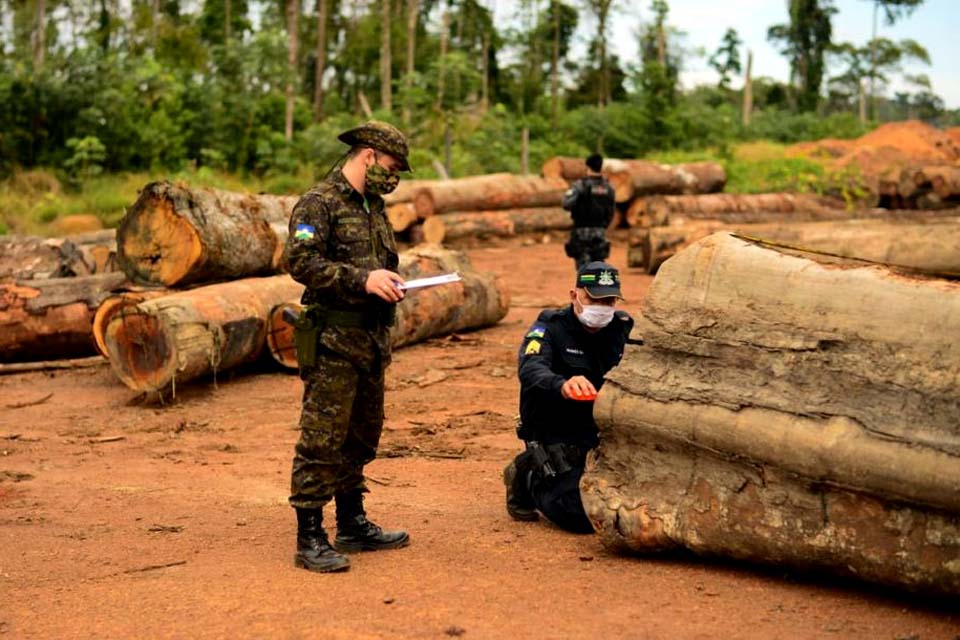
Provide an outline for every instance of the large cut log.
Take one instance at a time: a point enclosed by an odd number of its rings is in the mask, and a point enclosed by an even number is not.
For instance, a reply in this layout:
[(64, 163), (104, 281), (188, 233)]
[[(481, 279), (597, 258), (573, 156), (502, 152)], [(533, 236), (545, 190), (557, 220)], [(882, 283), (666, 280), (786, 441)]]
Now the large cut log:
[[(615, 190), (617, 203), (625, 203), (637, 196), (656, 194), (711, 193), (722, 191), (726, 181), (726, 175), (722, 165), (710, 162), (703, 162), (669, 165), (646, 161), (605, 158), (601, 172), (611, 183)], [(571, 182), (586, 176), (586, 167), (583, 159), (556, 156), (547, 160), (540, 171), (545, 178), (561, 179)]]
[(635, 331), (644, 344), (628, 349), (621, 364), (610, 373), (594, 407), (601, 442), (580, 485), (585, 507), (605, 546), (642, 552), (684, 547), (704, 555), (721, 556), (804, 569), (820, 569), (905, 588), (960, 594), (960, 340), (960, 283), (755, 243), (718, 233), (695, 244), (664, 265), (650, 289)]
[(611, 171), (608, 178), (617, 193), (617, 202), (624, 202), (635, 197), (662, 194), (687, 194), (710, 193), (721, 191), (726, 181), (726, 175), (721, 165), (714, 163), (694, 163), (670, 165), (638, 160), (621, 160), (618, 165), (611, 161)]
[(0, 236), (0, 281), (55, 278), (92, 275), (116, 270), (115, 259), (115, 231), (103, 230), (59, 238), (44, 238), (32, 236)]
[(172, 287), (277, 272), (286, 237), (288, 220), (298, 197), (244, 194), (156, 181), (147, 185), (122, 221), (117, 231), (118, 259), (121, 267), (131, 280)]
[(281, 302), (298, 296), (304, 287), (286, 275), (264, 278), (251, 278), (201, 287), (148, 300), (115, 316), (107, 326), (104, 338), (113, 371), (127, 386), (138, 391), (175, 393), (177, 385), (207, 374), (216, 373), (256, 359), (262, 351), (265, 341), (267, 319), (272, 308)]
[(572, 220), (570, 213), (559, 207), (542, 207), (538, 208), (514, 209), (499, 211), (486, 211), (449, 213), (428, 218), (422, 223), (425, 242), (437, 244), (468, 238), (509, 237), (523, 233), (535, 233), (553, 230), (563, 230), (572, 228)]
[(386, 216), (392, 228), (395, 233), (401, 233), (405, 231), (412, 225), (419, 221), (419, 217), (412, 202), (405, 202), (386, 206)]
[(762, 238), (816, 251), (936, 273), (960, 273), (960, 217), (953, 211), (925, 212), (919, 215), (892, 212), (882, 219), (841, 220), (824, 222), (733, 224), (709, 220), (689, 221), (679, 225), (638, 230), (630, 241), (633, 246), (628, 254), (628, 266), (644, 268), (653, 275), (663, 262), (680, 250), (698, 240), (718, 231), (732, 231), (748, 236)]
[(792, 221), (810, 221), (824, 219), (849, 219), (854, 215), (841, 207), (831, 206), (836, 203), (815, 195), (783, 193), (753, 194), (731, 194), (715, 193), (694, 195), (654, 196), (637, 199), (628, 210), (628, 216), (631, 226), (662, 226), (671, 224), (675, 219), (710, 219), (741, 223), (778, 221), (788, 218)]
[(112, 295), (101, 302), (97, 309), (92, 321), (92, 337), (97, 350), (102, 356), (109, 356), (105, 339), (106, 329), (113, 318), (135, 308), (139, 303), (165, 295), (169, 295), (171, 291), (164, 289), (155, 290), (147, 290), (125, 291), (118, 294)]
[(564, 180), (499, 173), (437, 182), (416, 192), (413, 202), (419, 217), (426, 218), (435, 214), (457, 211), (475, 211), (509, 209), (532, 207), (558, 206), (568, 186)]
[(394, 191), (384, 196), (384, 200), (388, 206), (398, 204), (412, 202), (417, 192), (422, 189), (429, 187), (440, 181), (434, 180), (412, 180), (402, 179)]
[[(394, 348), (418, 342), (431, 337), (493, 325), (503, 318), (509, 310), (509, 294), (504, 283), (493, 274), (475, 271), (464, 253), (424, 245), (401, 254), (399, 272), (406, 280), (454, 272), (461, 274), (462, 282), (410, 291), (397, 307), (397, 320), (391, 331), (391, 341)], [(284, 311), (291, 308), (298, 314), (302, 308), (298, 301), (292, 300), (276, 306), (271, 313), (267, 341), (270, 352), (274, 359), (284, 367), (296, 369), (297, 365), (292, 325), (284, 318)]]
[(96, 354), (92, 335), (92, 320), (99, 305), (104, 299), (125, 287), (125, 277), (121, 272), (88, 276), (35, 280), (25, 280), (0, 284), (0, 362), (70, 358)]

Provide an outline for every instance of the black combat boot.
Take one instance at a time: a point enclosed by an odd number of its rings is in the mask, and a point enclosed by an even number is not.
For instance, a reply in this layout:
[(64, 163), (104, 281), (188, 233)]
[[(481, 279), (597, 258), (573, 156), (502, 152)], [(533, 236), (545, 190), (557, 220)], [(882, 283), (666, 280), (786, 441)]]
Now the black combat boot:
[(334, 544), (337, 549), (344, 552), (370, 551), (399, 548), (409, 545), (409, 534), (404, 531), (383, 531), (379, 526), (367, 520), (363, 504), (363, 493), (358, 490), (344, 493), (338, 493), (335, 498), (336, 502), (337, 533)]
[(527, 484), (527, 477), (529, 473), (526, 467), (524, 454), (522, 454), (504, 468), (503, 479), (506, 491), (506, 510), (513, 519), (521, 521), (536, 521), (539, 517)]
[(348, 570), (350, 565), (349, 558), (331, 547), (326, 534), (322, 526), (322, 509), (314, 509), (296, 508), (298, 525), (297, 530), (297, 549), (294, 560), (294, 566), (316, 572), (335, 572)]

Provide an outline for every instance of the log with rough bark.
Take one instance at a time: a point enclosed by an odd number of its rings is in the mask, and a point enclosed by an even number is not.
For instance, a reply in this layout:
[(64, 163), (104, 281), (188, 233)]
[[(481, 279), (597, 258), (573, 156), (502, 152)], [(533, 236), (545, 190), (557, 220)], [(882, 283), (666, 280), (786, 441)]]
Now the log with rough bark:
[(688, 221), (683, 224), (639, 230), (632, 235), (628, 263), (632, 267), (643, 267), (651, 274), (655, 273), (662, 263), (683, 248), (717, 231), (732, 231), (748, 236), (762, 238), (816, 251), (935, 273), (960, 273), (960, 218), (956, 209), (935, 212), (889, 212), (884, 218), (841, 220), (820, 222), (732, 224), (711, 220)]
[(256, 359), (264, 347), (268, 315), (273, 307), (300, 294), (304, 288), (287, 275), (252, 278), (216, 284), (174, 293), (143, 302), (115, 316), (107, 326), (104, 338), (113, 371), (130, 388), (145, 392), (175, 393), (177, 385), (207, 374), (213, 374)]
[(960, 166), (952, 165), (938, 165), (904, 169), (901, 173), (899, 183), (895, 183), (899, 190), (899, 194), (904, 200), (917, 202), (924, 195), (932, 192), (940, 202), (960, 200)]
[(799, 221), (810, 221), (822, 219), (850, 219), (853, 214), (842, 208), (841, 204), (815, 195), (782, 193), (754, 194), (733, 194), (715, 193), (694, 195), (654, 196), (636, 199), (628, 210), (630, 226), (662, 226), (671, 224), (675, 219), (710, 219), (741, 223), (778, 221), (787, 218)]
[(594, 407), (602, 443), (589, 462), (581, 487), (585, 507), (605, 546), (643, 552), (685, 547), (699, 554), (826, 571), (911, 589), (960, 594), (960, 340), (960, 283), (772, 247), (718, 233), (695, 244), (663, 266), (648, 294), (634, 334), (644, 345), (628, 348), (622, 363), (610, 373)]
[(280, 196), (244, 194), (156, 181), (147, 185), (122, 221), (117, 231), (118, 259), (121, 267), (131, 280), (171, 287), (277, 272), (287, 232), (288, 219), (298, 198), (294, 196)]
[(726, 174), (722, 167), (715, 163), (694, 163), (670, 165), (638, 160), (622, 160), (617, 163), (611, 162), (611, 172), (608, 178), (617, 193), (617, 202), (624, 202), (636, 197), (663, 194), (693, 194), (721, 192), (726, 181)]
[[(431, 337), (493, 325), (503, 318), (509, 310), (509, 294), (503, 282), (493, 274), (475, 271), (464, 253), (428, 246), (424, 246), (402, 253), (399, 272), (407, 280), (457, 271), (463, 278), (462, 282), (410, 291), (397, 307), (397, 322), (391, 330), (391, 341), (394, 348), (418, 342)], [(296, 369), (297, 365), (292, 325), (283, 318), (285, 309), (292, 309), (299, 313), (302, 307), (298, 301), (292, 300), (276, 306), (271, 313), (267, 339), (269, 350), (275, 361), (287, 368)]]
[(420, 189), (416, 194), (413, 201), (419, 217), (426, 218), (436, 214), (457, 211), (476, 211), (555, 206), (559, 205), (568, 186), (564, 180), (499, 173), (436, 182), (432, 186)]
[[(601, 172), (611, 183), (615, 190), (617, 203), (626, 203), (638, 196), (654, 194), (711, 193), (722, 191), (726, 181), (726, 175), (722, 166), (716, 163), (704, 162), (669, 165), (647, 161), (605, 158)], [(583, 159), (557, 156), (546, 160), (540, 171), (545, 178), (559, 178), (571, 182), (586, 176), (586, 167)]]
[(5, 281), (83, 276), (116, 271), (115, 256), (115, 231), (103, 230), (59, 238), (44, 238), (32, 236), (0, 236), (0, 281)]
[(458, 212), (434, 216), (426, 219), (423, 224), (425, 242), (436, 244), (469, 238), (508, 237), (523, 233), (535, 233), (553, 230), (563, 230), (572, 228), (572, 220), (570, 213), (559, 207), (542, 207), (538, 208), (514, 209), (497, 211)]
[(92, 335), (92, 321), (99, 304), (106, 298), (126, 287), (125, 276), (120, 272), (87, 276), (19, 281), (0, 284), (0, 362), (70, 358), (96, 354)]

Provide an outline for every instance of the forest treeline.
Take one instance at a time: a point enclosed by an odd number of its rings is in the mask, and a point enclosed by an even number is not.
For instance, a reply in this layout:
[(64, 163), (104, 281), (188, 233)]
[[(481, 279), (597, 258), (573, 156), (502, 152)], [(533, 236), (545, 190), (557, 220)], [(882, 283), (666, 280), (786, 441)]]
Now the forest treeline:
[[(78, 182), (97, 173), (198, 167), (263, 176), (291, 174), (308, 166), (320, 170), (343, 152), (335, 134), (369, 115), (398, 123), (414, 138), (412, 162), (419, 176), (520, 170), (524, 161), (534, 171), (546, 156), (601, 151), (612, 156), (641, 157), (654, 150), (723, 148), (735, 141), (762, 139), (784, 142), (825, 137), (850, 138), (883, 121), (913, 117), (944, 125), (958, 122), (958, 112), (947, 112), (925, 76), (903, 76), (905, 62), (931, 63), (922, 43), (876, 37), (862, 43), (834, 42), (831, 21), (836, 9), (830, 0), (788, 0), (789, 21), (769, 28), (769, 36), (791, 63), (791, 82), (751, 77), (751, 55), (732, 25), (714, 51), (694, 52), (671, 19), (667, 0), (652, 0), (637, 27), (639, 60), (620, 60), (610, 40), (611, 21), (625, 19), (627, 0), (517, 0), (508, 20), (495, 20), (490, 1), (477, 0), (0, 0), (0, 176), (19, 168), (49, 167)], [(721, 80), (715, 85), (681, 89), (680, 70), (694, 55), (705, 55)], [(890, 25), (921, 6), (923, 0), (873, 0), (879, 22)], [(896, 75), (913, 90), (889, 95), (885, 88)]]

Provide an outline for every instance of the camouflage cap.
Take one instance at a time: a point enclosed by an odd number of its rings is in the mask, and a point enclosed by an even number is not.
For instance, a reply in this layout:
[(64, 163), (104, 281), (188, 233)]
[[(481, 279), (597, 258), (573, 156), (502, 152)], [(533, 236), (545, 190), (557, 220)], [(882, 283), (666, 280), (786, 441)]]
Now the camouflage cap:
[(365, 146), (390, 155), (400, 162), (400, 170), (412, 172), (407, 159), (409, 151), (407, 140), (403, 133), (389, 123), (375, 120), (370, 120), (360, 125), (342, 133), (338, 136), (339, 140), (351, 146)]

